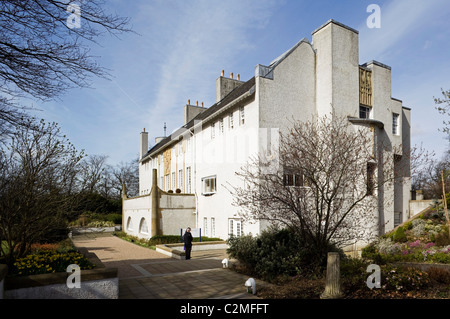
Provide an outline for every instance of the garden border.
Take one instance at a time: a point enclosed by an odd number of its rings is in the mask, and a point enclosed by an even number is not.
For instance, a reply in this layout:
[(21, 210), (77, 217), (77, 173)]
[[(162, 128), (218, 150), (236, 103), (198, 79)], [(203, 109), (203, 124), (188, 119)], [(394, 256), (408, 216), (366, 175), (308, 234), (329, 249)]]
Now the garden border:
[(4, 285), (4, 299), (88, 299), (118, 299), (119, 295), (118, 268), (106, 268), (95, 253), (89, 252), (84, 248), (76, 249), (97, 267), (93, 269), (80, 271), (80, 276), (81, 288), (69, 288), (67, 285), (67, 279), (71, 274), (64, 272), (45, 274), (32, 275), (20, 277), (6, 277)]

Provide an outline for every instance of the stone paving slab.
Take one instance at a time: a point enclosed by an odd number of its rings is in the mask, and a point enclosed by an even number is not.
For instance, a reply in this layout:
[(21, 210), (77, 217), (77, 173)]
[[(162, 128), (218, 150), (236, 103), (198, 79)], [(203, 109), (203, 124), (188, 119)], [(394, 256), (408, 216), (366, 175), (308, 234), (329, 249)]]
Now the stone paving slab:
[[(254, 299), (258, 297), (246, 292), (244, 284), (248, 277), (228, 269), (223, 269), (221, 261), (227, 256), (226, 250), (192, 251), (192, 260), (180, 260), (169, 258), (165, 255), (148, 248), (142, 247), (108, 234), (104, 234), (100, 236), (92, 235), (74, 236), (73, 241), (76, 247), (84, 247), (90, 251), (95, 253), (105, 266), (118, 268), (119, 286), (119, 299), (223, 299)], [(256, 279), (257, 287), (267, 284)]]

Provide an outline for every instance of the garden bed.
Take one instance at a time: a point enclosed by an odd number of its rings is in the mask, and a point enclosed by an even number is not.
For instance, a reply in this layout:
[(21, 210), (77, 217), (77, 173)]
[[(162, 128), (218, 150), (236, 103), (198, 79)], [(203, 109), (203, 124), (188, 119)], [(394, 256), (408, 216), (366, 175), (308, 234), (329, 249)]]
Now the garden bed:
[[(105, 268), (104, 266), (94, 253), (90, 253), (83, 249), (76, 251), (71, 250), (64, 252), (56, 250), (44, 249), (36, 252), (24, 258), (17, 260), (9, 271), (4, 283), (4, 298), (9, 299), (118, 299), (118, 277), (116, 268)], [(70, 288), (68, 284), (68, 279), (72, 274), (66, 272), (67, 266), (71, 264), (78, 264), (80, 267), (80, 288)]]

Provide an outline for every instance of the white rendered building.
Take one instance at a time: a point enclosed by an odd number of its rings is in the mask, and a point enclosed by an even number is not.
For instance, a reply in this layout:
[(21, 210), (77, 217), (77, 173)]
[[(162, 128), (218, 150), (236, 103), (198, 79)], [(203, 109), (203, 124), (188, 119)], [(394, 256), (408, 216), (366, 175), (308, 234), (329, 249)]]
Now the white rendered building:
[[(237, 214), (238, 208), (232, 205), (232, 197), (226, 185), (239, 185), (240, 181), (235, 175), (251, 156), (270, 147), (279, 132), (289, 129), (287, 124), (291, 118), (301, 121), (308, 121), (314, 116), (331, 114), (332, 105), (334, 114), (345, 115), (353, 125), (368, 125), (391, 144), (402, 146), (401, 154), (392, 154), (392, 161), (400, 159), (410, 151), (410, 109), (403, 107), (401, 101), (391, 97), (391, 67), (375, 61), (359, 65), (358, 32), (332, 19), (312, 33), (312, 44), (306, 39), (302, 40), (267, 66), (259, 65), (255, 66), (255, 76), (247, 81), (225, 77), (223, 71), (216, 83), (216, 103), (208, 108), (188, 103), (185, 107), (185, 124), (168, 137), (157, 139), (156, 144), (148, 150), (148, 132), (141, 132), (139, 175), (140, 196), (129, 199), (124, 196), (123, 215), (124, 230), (133, 235), (146, 238), (156, 234), (179, 234), (182, 227), (202, 228), (203, 236), (226, 238), (231, 234), (238, 235), (245, 233), (257, 234), (268, 225), (258, 222), (244, 225)], [(380, 234), (409, 218), (408, 206), (410, 194), (409, 176), (403, 176), (406, 182), (383, 191), (393, 193), (394, 202), (382, 204), (380, 219)]]

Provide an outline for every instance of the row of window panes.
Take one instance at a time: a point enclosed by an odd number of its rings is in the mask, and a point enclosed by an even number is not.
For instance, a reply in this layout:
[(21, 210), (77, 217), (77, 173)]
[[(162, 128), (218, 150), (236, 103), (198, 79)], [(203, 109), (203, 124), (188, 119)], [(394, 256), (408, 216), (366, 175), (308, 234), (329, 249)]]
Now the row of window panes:
[[(180, 189), (182, 193), (183, 191), (183, 171), (181, 168), (178, 172), (178, 182), (177, 184), (176, 175), (173, 171), (171, 175), (172, 179), (170, 182), (170, 175), (162, 176), (160, 178), (160, 187), (164, 189), (163, 190), (167, 191), (171, 189), (171, 187)], [(186, 170), (186, 193), (191, 193), (192, 188), (191, 187), (191, 167), (187, 167)]]
[[(241, 125), (245, 124), (245, 118), (244, 107), (240, 107), (239, 110), (239, 124)], [(230, 113), (228, 117), (228, 128), (233, 130), (234, 126), (234, 117), (233, 113)], [(222, 117), (218, 122), (218, 128), (220, 133), (224, 133), (224, 121)], [(211, 124), (211, 139), (214, 139), (216, 135), (215, 136), (216, 123), (212, 123), (214, 124)]]

